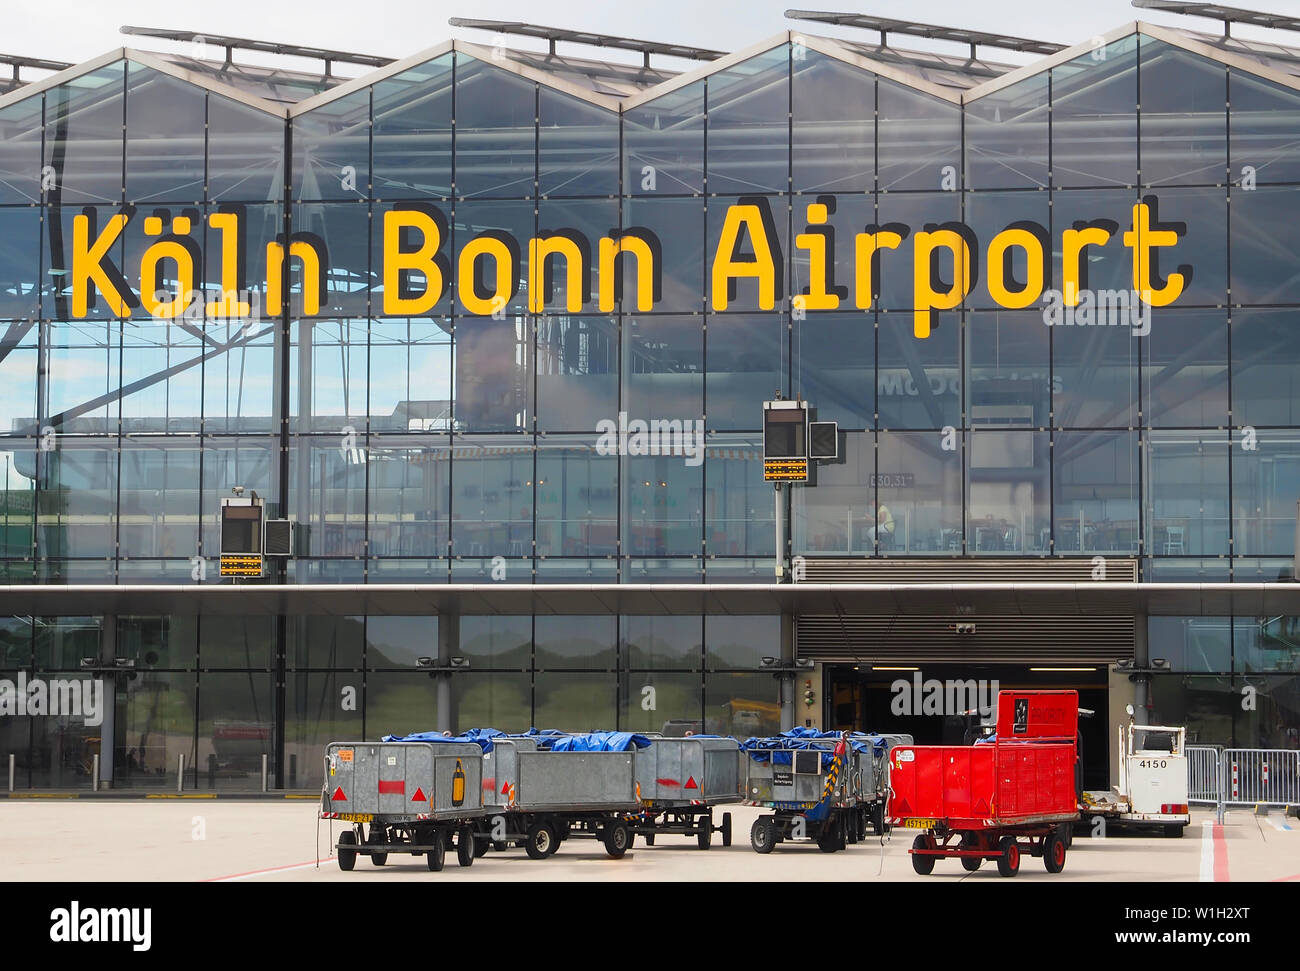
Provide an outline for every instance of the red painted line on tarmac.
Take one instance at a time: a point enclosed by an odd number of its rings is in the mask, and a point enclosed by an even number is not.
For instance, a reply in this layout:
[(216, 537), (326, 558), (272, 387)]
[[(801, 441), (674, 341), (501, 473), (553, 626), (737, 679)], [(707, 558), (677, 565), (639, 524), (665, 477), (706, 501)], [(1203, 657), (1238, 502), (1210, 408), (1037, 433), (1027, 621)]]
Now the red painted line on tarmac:
[[(284, 865), (206, 879), (198, 882), (218, 882), (287, 870), (304, 868), (316, 865), (317, 861), (309, 861), (305, 863)], [(333, 856), (319, 859), (319, 863), (333, 862), (336, 858)]]
[(1214, 882), (1229, 882), (1229, 875), (1228, 858), (1223, 826), (1216, 823), (1213, 827), (1214, 866)]
[(1270, 882), (1279, 882), (1300, 881), (1300, 873), (1285, 877), (1275, 878)]

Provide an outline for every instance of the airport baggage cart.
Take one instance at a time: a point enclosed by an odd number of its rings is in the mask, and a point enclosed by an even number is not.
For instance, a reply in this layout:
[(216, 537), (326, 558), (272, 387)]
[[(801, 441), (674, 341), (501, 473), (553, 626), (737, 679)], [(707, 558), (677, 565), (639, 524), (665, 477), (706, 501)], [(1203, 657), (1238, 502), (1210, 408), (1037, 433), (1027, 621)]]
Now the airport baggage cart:
[(483, 744), (461, 739), (433, 738), (420, 741), (330, 742), (325, 755), (325, 783), (322, 790), (321, 818), (346, 822), (352, 825), (341, 833), (335, 848), (340, 869), (351, 871), (358, 855), (368, 856), (375, 866), (383, 866), (391, 853), (424, 856), (429, 870), (442, 870), (446, 851), (455, 841), (458, 861), (463, 867), (473, 864), (475, 823), (485, 812), (481, 796)]
[(694, 836), (700, 849), (710, 849), (713, 833), (720, 833), (723, 847), (730, 847), (732, 839), (732, 815), (728, 812), (721, 813), (721, 825), (714, 826), (713, 806), (740, 803), (744, 797), (744, 780), (740, 743), (732, 737), (698, 736), (674, 738), (651, 736), (651, 744), (635, 752), (635, 785), (640, 811), (632, 828), (649, 845), (653, 845), (657, 836), (667, 834)]
[(752, 738), (742, 743), (746, 765), (746, 804), (772, 809), (772, 814), (759, 817), (751, 828), (751, 847), (760, 854), (770, 853), (780, 842), (798, 839), (813, 839), (825, 853), (847, 848), (848, 831), (858, 807), (850, 779), (853, 754), (865, 746), (860, 742), (850, 742), (847, 733), (820, 733), (810, 729), (795, 729), (778, 736), (764, 739)]
[(1023, 853), (1043, 857), (1047, 871), (1055, 873), (1064, 868), (1070, 827), (1078, 818), (1075, 784), (1078, 708), (1076, 691), (1000, 691), (996, 734), (971, 746), (894, 746), (890, 752), (890, 815), (892, 824), (920, 831), (910, 851), (915, 872), (929, 875), (939, 858), (958, 857), (966, 871), (977, 871), (986, 859), (995, 860), (1001, 876), (1015, 876)]

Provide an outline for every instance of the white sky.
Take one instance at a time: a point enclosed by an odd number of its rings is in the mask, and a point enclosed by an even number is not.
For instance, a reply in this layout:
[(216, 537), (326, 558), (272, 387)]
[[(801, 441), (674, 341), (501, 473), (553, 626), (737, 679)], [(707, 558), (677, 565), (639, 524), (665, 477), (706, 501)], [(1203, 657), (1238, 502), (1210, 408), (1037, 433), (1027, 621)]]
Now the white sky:
[[(49, 0), (8, 5), (0, 53), (78, 62), (122, 45), (150, 49), (178, 49), (173, 44), (119, 34), (121, 24), (189, 30), (397, 57), (409, 55), (453, 36), (488, 44), (490, 33), (448, 27), (448, 16), (520, 21), (731, 51), (787, 29), (805, 29), (812, 33), (865, 37), (876, 35), (786, 20), (782, 12), (799, 0), (561, 0), (552, 4), (530, 0), (318, 0), (310, 5), (238, 0), (179, 5), (173, 0)], [(802, 0), (805, 9), (855, 10), (887, 17), (1003, 33), (1071, 45), (1136, 19), (1218, 33), (1218, 22), (1132, 8), (1127, 0), (993, 0), (979, 5), (966, 0), (827, 0), (823, 3)], [(1231, 0), (1231, 4), (1300, 17), (1300, 0)], [(1300, 46), (1300, 33), (1237, 27), (1233, 34)], [(958, 53), (960, 46), (899, 37), (897, 44)], [(274, 59), (269, 62), (302, 68), (305, 63)], [(591, 50), (561, 44), (560, 51), (582, 52)], [(519, 37), (510, 43), (532, 48), (535, 44)], [(1000, 59), (1019, 62), (1023, 56), (1005, 53)], [(268, 62), (247, 53), (236, 56), (249, 61)], [(621, 60), (618, 54), (595, 54)]]

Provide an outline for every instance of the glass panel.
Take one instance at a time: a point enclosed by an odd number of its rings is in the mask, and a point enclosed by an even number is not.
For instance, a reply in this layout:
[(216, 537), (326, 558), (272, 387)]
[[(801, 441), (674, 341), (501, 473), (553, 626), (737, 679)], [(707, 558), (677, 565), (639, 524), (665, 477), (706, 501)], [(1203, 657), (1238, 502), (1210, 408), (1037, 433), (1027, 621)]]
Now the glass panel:
[(712, 315), (707, 318), (705, 337), (706, 388), (705, 409), (711, 430), (762, 429), (762, 402), (777, 394), (788, 395), (788, 348), (789, 332), (785, 314), (772, 313), (765, 315)]
[[(879, 198), (878, 221), (882, 226), (900, 222), (909, 231), (897, 230), (903, 237), (901, 244), (893, 249), (880, 249), (874, 261), (873, 286), (879, 290), (878, 307), (889, 311), (906, 310), (909, 325), (915, 302), (914, 264), (916, 235), (932, 224), (958, 223), (962, 217), (962, 193), (944, 192), (882, 194)], [(954, 280), (954, 256), (946, 247), (938, 247), (932, 257), (932, 265), (946, 285)]]
[(620, 619), (623, 657), (623, 667), (635, 670), (699, 670), (702, 662), (702, 641), (703, 631), (701, 618), (680, 616), (625, 616)]
[(916, 190), (939, 191), (949, 179), (959, 189), (961, 161), (961, 110), (959, 106), (882, 78), (878, 85), (877, 138), (878, 165), (877, 186), (881, 191)]
[(966, 453), (967, 483), (967, 551), (973, 554), (1030, 553), (1044, 550), (1050, 542), (1050, 501), (1051, 493), (1049, 436), (1042, 432), (975, 428), (969, 433)]
[(661, 557), (700, 554), (703, 537), (702, 506), (702, 466), (689, 466), (681, 457), (631, 455), (624, 460), (626, 504), (622, 514), (622, 551), (633, 556)]
[(537, 336), (538, 400), (537, 411), (540, 429), (548, 432), (585, 430), (592, 427), (597, 420), (613, 416), (617, 413), (619, 337), (617, 319), (608, 317), (576, 317), (551, 315), (534, 319)]
[(297, 320), (291, 323), (290, 370), (295, 377), (291, 384), (290, 414), (296, 418), (290, 427), (299, 432), (314, 431), (346, 435), (349, 426), (353, 435), (366, 429), (366, 418), (368, 321), (364, 319)]
[(207, 176), (209, 200), (227, 202), (264, 202), (281, 200), (283, 196), (286, 121), (215, 94), (208, 94), (208, 125), (207, 140), (208, 162)]
[[(317, 315), (327, 317), (366, 317), (369, 313), (369, 293), (373, 280), (369, 259), (370, 217), (368, 207), (363, 203), (296, 204), (293, 215), (294, 234), (305, 233), (323, 244), (322, 261), (319, 270), (324, 290)], [(290, 259), (292, 312), (302, 313), (304, 278), (301, 259)]]
[(273, 742), (274, 720), (271, 675), (242, 673), (200, 674), (198, 696), (198, 742), (197, 760), (198, 788), (203, 789), (239, 789), (247, 791), (260, 788), (263, 754), (268, 758), (268, 771), (274, 776), (276, 756)]
[[(786, 259), (789, 220), (784, 200), (756, 196), (739, 198), (725, 197), (710, 198), (707, 214), (707, 249), (709, 262), (706, 267), (710, 310), (735, 312), (779, 309), (786, 290)], [(728, 223), (728, 214), (733, 206), (738, 207), (732, 219), (739, 219), (740, 215), (749, 212), (748, 205), (756, 206), (773, 272), (771, 292), (765, 295), (762, 282), (753, 276), (738, 276), (730, 279), (724, 292), (715, 292), (713, 267), (720, 261), (730, 260), (738, 264), (759, 262), (758, 247), (750, 231), (748, 221), (738, 221), (733, 251), (729, 254), (726, 247), (721, 245), (723, 232)]]
[(1139, 394), (1138, 364), (1142, 349), (1133, 329), (1123, 327), (1053, 327), (1052, 343), (1054, 423), (1056, 427), (1130, 427), (1134, 426)]
[(0, 209), (0, 316), (7, 317), (35, 316), (39, 311), (40, 301), (41, 211), (37, 209)]
[(1145, 36), (1141, 38), (1141, 178), (1144, 185), (1179, 184), (1218, 185), (1223, 182), (1227, 159), (1227, 67)]
[(874, 424), (875, 402), (875, 370), (874, 365), (876, 336), (874, 315), (818, 315), (793, 323), (794, 393), (815, 404), (819, 421), (838, 421), (842, 428), (869, 428)]
[(612, 616), (594, 616), (572, 617), (538, 615), (534, 622), (534, 636), (535, 646), (534, 665), (539, 670), (566, 669), (611, 670), (617, 666), (616, 635), (616, 618)]
[[(113, 788), (174, 790), (180, 754), (186, 756), (188, 784), (193, 785), (196, 717), (196, 677), (193, 673), (142, 671), (128, 679), (118, 679), (113, 727)], [(197, 767), (201, 773), (207, 773), (207, 762)], [(227, 743), (223, 740), (223, 753), (228, 752)], [(257, 769), (260, 787), (260, 757)], [(210, 789), (215, 782), (215, 778), (207, 783)]]
[[(219, 556), (219, 498), (231, 495), (232, 486), (242, 485), (250, 495), (254, 490), (263, 498), (276, 496), (273, 486), (279, 479), (278, 442), (271, 438), (227, 438), (207, 437), (204, 441), (202, 463), (201, 538), (204, 555), (210, 557)], [(210, 570), (210, 576), (218, 571)]]
[(794, 191), (859, 192), (871, 192), (874, 187), (875, 129), (875, 74), (800, 46), (793, 61), (792, 100), (792, 166)]
[(180, 615), (176, 616), (131, 616), (118, 618), (115, 657), (134, 660), (137, 669), (191, 669), (196, 665), (198, 640), (198, 617)]
[(297, 200), (342, 199), (359, 199), (369, 196), (370, 178), (370, 89), (363, 89), (296, 117), (292, 121), (293, 167), (293, 198)]
[(404, 319), (387, 318), (370, 321), (370, 372), (380, 378), (369, 383), (370, 428), (372, 432), (425, 431), (450, 431), (451, 424), (452, 379), (453, 375), (451, 325), (448, 319)]
[(1049, 148), (1049, 72), (1043, 72), (967, 104), (965, 114), (966, 173), (967, 187), (976, 189), (1046, 187), (1048, 183)]
[(454, 456), (452, 514), (452, 553), (458, 556), (530, 556), (533, 541), (534, 471), (534, 448), (531, 438), (490, 437), (458, 437), (453, 440)]
[(382, 199), (427, 197), (446, 198), (452, 194), (452, 54), (419, 65), (373, 85), (373, 195)]
[(645, 420), (654, 415), (663, 402), (672, 402), (684, 416), (703, 415), (703, 362), (704, 352), (702, 318), (679, 316), (624, 317), (624, 351), (623, 404), (630, 417)]
[(467, 56), (462, 55), (457, 62), (455, 102), (456, 122), (455, 152), (456, 194), (462, 198), (481, 197), (522, 198), (534, 195), (536, 171), (536, 84)]
[[(47, 788), (90, 789), (94, 755), (101, 753), (101, 727), (87, 723), (98, 719), (47, 715), (29, 717), (21, 720), (30, 721), (32, 734), (32, 788)], [(72, 683), (71, 696), (79, 704), (88, 698), (92, 709), (96, 707), (95, 692), (90, 678), (70, 675), (56, 679)], [(98, 717), (104, 717), (101, 698)]]
[(623, 674), (621, 678), (619, 713), (619, 727), (621, 731), (644, 732), (659, 732), (668, 737), (680, 737), (688, 731), (699, 735), (705, 729), (701, 720), (702, 702), (702, 683), (700, 674), (689, 674), (657, 672), (632, 672)]
[(118, 554), (123, 557), (192, 557), (199, 553), (200, 450), (196, 439), (149, 436), (124, 440), (120, 458), (120, 477)]
[(559, 438), (552, 436), (538, 442), (536, 502), (536, 553), (542, 557), (617, 556), (618, 451), (608, 448), (608, 441), (591, 438)]
[[(705, 666), (710, 672), (731, 669), (756, 668), (761, 665), (763, 657), (780, 657), (781, 619), (779, 615), (746, 615), (726, 617), (711, 615), (705, 617)], [(727, 679), (710, 675), (710, 681)]]
[(291, 492), (289, 506), (292, 516), (300, 526), (296, 541), (300, 555), (363, 557), (366, 552), (366, 483), (369, 458), (365, 436), (359, 435), (354, 446), (341, 446), (338, 437), (294, 438), (290, 445)]
[[(1196, 427), (1219, 427), (1228, 424), (1228, 323), (1224, 311), (1187, 311), (1161, 308), (1152, 310), (1151, 333), (1144, 342), (1143, 367), (1144, 412), (1151, 427), (1191, 426)], [(1240, 359), (1241, 349), (1236, 347), (1234, 354)]]
[[(1296, 504), (1300, 497), (1300, 433), (1286, 430), (1260, 430), (1249, 433), (1244, 430), (1234, 430), (1231, 457), (1233, 520), (1233, 552), (1245, 556), (1269, 555), (1290, 556), (1295, 553), (1295, 526)], [(1253, 448), (1244, 448), (1245, 443), (1253, 444)]]
[(36, 669), (48, 670), (78, 670), (82, 658), (99, 657), (102, 619), (97, 617), (65, 617), (36, 617), (32, 619), (34, 635), (34, 656)]
[[(1029, 254), (1023, 246), (1010, 246), (1005, 249), (997, 267), (990, 264), (989, 248), (998, 234), (1009, 228), (1027, 229), (1041, 239), (1043, 256), (1037, 268), (1044, 289), (1058, 286), (1059, 260), (1048, 237), (1052, 211), (1049, 207), (1049, 193), (1041, 191), (1019, 192), (965, 192), (964, 203), (965, 209), (964, 220), (973, 232), (977, 244), (972, 251), (971, 293), (965, 300), (966, 306), (984, 309), (1005, 309), (1006, 296), (994, 297), (990, 291), (990, 278), (996, 278), (1008, 293), (1018, 295), (1028, 288), (1031, 278), (1028, 262)], [(951, 257), (940, 250), (939, 263), (944, 281), (951, 281)], [(1025, 309), (1030, 310), (1045, 305), (1044, 293), (1027, 295), (1033, 298)], [(1042, 327), (1041, 309), (1036, 315)]]
[[(602, 237), (615, 233), (619, 222), (618, 204), (613, 200), (562, 201), (552, 200), (539, 202), (537, 221), (539, 237), (546, 238), (562, 233), (576, 239), (586, 256), (585, 265), (580, 268), (577, 294), (570, 293), (567, 260), (559, 255), (549, 256), (540, 268), (542, 288), (541, 298), (544, 314), (568, 314), (570, 301), (576, 297), (582, 309), (595, 310), (598, 305), (599, 279), (598, 272), (599, 242)], [(520, 246), (526, 248), (525, 237), (520, 237)], [(630, 297), (637, 292), (634, 287), (628, 291)], [(624, 259), (625, 264), (633, 263), (633, 259)]]
[(175, 432), (197, 433), (201, 428), (202, 400), (202, 347), (195, 328), (174, 325), (171, 321), (147, 318), (124, 323), (123, 329), (121, 410), (125, 429), (130, 433)]
[(962, 398), (960, 383), (961, 319), (957, 312), (932, 313), (930, 336), (924, 339), (914, 337), (913, 322), (909, 314), (882, 314), (878, 319), (878, 347), (877, 406), (880, 428), (940, 428), (961, 425)]
[[(457, 205), (454, 218), (456, 257), (453, 273), (459, 295), (472, 291), (481, 300), (489, 300), (499, 292), (508, 298), (496, 313), (507, 318), (527, 312), (529, 268), (528, 263), (528, 242), (535, 234), (536, 215), (532, 204), (513, 202), (470, 202)], [(478, 251), (471, 265), (465, 265), (466, 273), (461, 272), (462, 254), (467, 244), (476, 237), (503, 236), (517, 243), (517, 251), (512, 254), (513, 267), (501, 267), (495, 259)], [(458, 299), (454, 310), (459, 315), (472, 315), (463, 300)], [(508, 278), (498, 285), (498, 271), (504, 274), (513, 269), (513, 279)]]
[(448, 440), (443, 436), (370, 436), (367, 450), (369, 483), (368, 510), (368, 552), (371, 557), (416, 556), (443, 556), (448, 550), (451, 462)]
[[(1153, 290), (1164, 288), (1171, 273), (1180, 272), (1184, 278), (1184, 288), (1175, 306), (1202, 305), (1216, 306), (1225, 304), (1228, 273), (1227, 246), (1228, 205), (1222, 188), (1176, 189), (1162, 189), (1158, 197), (1148, 196), (1143, 198), (1152, 208), (1151, 217), (1153, 230), (1172, 230), (1180, 234), (1175, 246), (1151, 249)], [(1132, 223), (1130, 216), (1120, 220), (1126, 232)]]
[(874, 549), (866, 532), (873, 526), (866, 519), (874, 514), (875, 450), (875, 435), (870, 432), (847, 431), (841, 443), (841, 460), (835, 463), (819, 463), (817, 471), (817, 487), (792, 489), (791, 505), (793, 549), (797, 552), (852, 554), (870, 554)]
[(117, 438), (84, 438), (60, 436), (57, 449), (43, 453), (43, 468), (38, 479), (37, 504), (38, 554), (44, 557), (113, 557), (116, 537), (118, 460)]
[(1167, 659), (1171, 670), (1180, 672), (1203, 673), (1230, 671), (1233, 639), (1231, 617), (1150, 617), (1148, 621), (1148, 647), (1150, 656)]
[(199, 663), (202, 669), (266, 670), (270, 668), (274, 652), (275, 620), (270, 617), (206, 615), (199, 618)]
[(741, 739), (757, 736), (770, 736), (779, 733), (781, 724), (778, 681), (769, 674), (712, 674), (705, 678), (705, 732), (711, 734), (730, 735)]
[(202, 364), (204, 430), (209, 433), (268, 432), (272, 429), (272, 416), (277, 407), (274, 347), (275, 325), (255, 326), (250, 333), (243, 321), (209, 321), (203, 329), (207, 337), (218, 345)]
[(771, 557), (775, 555), (775, 528), (772, 489), (762, 478), (763, 441), (760, 433), (752, 435), (723, 434), (711, 436), (705, 462), (704, 516), (706, 529), (705, 552), (711, 556), (758, 556)]
[(1226, 555), (1229, 551), (1228, 474), (1230, 443), (1224, 431), (1194, 432), (1157, 431), (1149, 434), (1146, 443), (1148, 467), (1147, 551), (1155, 556)]
[(1230, 68), (1229, 77), (1231, 109), (1229, 116), (1231, 136), (1231, 175), (1234, 185), (1240, 185), (1247, 166), (1253, 169), (1253, 176), (1259, 183), (1283, 183), (1300, 181), (1300, 143), (1295, 139), (1294, 122), (1295, 113), (1300, 106), (1300, 93), (1271, 83), (1245, 72)]
[(1137, 178), (1137, 114), (1135, 108), (1139, 102), (1136, 33), (1051, 69), (1052, 97), (1052, 178), (1053, 186), (1134, 185)]
[(87, 322), (77, 324), (57, 322), (48, 325), (46, 343), (48, 350), (46, 404), (49, 424), (59, 433), (105, 434), (116, 433), (119, 405), (114, 396), (119, 387), (119, 325), (115, 322)]
[[(28, 558), (33, 555), (36, 463), (36, 442), (31, 440), (24, 442), (11, 440), (0, 440), (0, 458), (4, 463), (5, 472), (3, 510), (0, 514), (3, 525), (3, 539), (0, 543), (0, 556)], [(8, 582), (18, 582), (16, 576)]]
[(38, 95), (21, 101), (0, 110), (0, 204), (25, 204), (40, 202), (41, 150), (43, 115), (43, 98)]
[(109, 204), (119, 202), (123, 196), (123, 146), (125, 62), (119, 61), (46, 92), (45, 164), (51, 168), (57, 189), (50, 192), (49, 204)]
[(0, 669), (10, 671), (31, 666), (33, 655), (34, 618), (27, 616), (8, 616), (0, 619)]
[(1294, 272), (1294, 230), (1300, 219), (1300, 194), (1292, 186), (1233, 193), (1231, 228), (1232, 271), (1231, 275), (1232, 301), (1238, 304), (1300, 304), (1300, 275)]
[(451, 678), (451, 688), (453, 708), (452, 730), (458, 733), (477, 727), (490, 727), (510, 733), (526, 731), (532, 726), (531, 683), (532, 676), (528, 674), (481, 673), (457, 674)]
[(126, 132), (126, 197), (128, 202), (142, 204), (163, 201), (199, 203), (204, 199), (206, 96), (204, 89), (130, 62), (127, 67)]
[(456, 326), (455, 381), (455, 428), (459, 431), (502, 431), (531, 430), (533, 421), (533, 363), (530, 345), (533, 337), (528, 318), (517, 317), (499, 322), (490, 318), (462, 319)]
[(438, 724), (437, 696), (438, 682), (423, 673), (396, 672), (390, 673), (368, 671), (365, 677), (365, 737), (369, 740), (378, 740), (389, 734), (402, 735), (435, 730)]
[(1049, 352), (1050, 329), (1044, 325), (1041, 314), (1033, 310), (970, 313), (966, 319), (966, 357), (970, 424), (1009, 427), (1045, 427), (1049, 422), (1051, 382)]
[(789, 190), (789, 114), (790, 110), (789, 65), (790, 52), (787, 44), (758, 55), (731, 68), (712, 74), (706, 79), (707, 101), (707, 182), (710, 193), (783, 192)]
[(854, 521), (854, 547), (871, 553), (874, 544), (884, 555), (950, 554), (961, 549), (962, 499), (962, 458), (959, 441), (954, 435), (949, 440), (955, 448), (945, 448), (945, 438), (937, 433), (882, 432), (879, 436), (878, 469), (874, 477), (879, 504), (875, 510), (866, 507)]
[[(704, 250), (705, 213), (703, 201), (695, 199), (632, 199), (624, 204), (624, 228), (641, 227), (651, 232), (660, 244), (661, 295), (652, 305), (654, 310), (661, 312), (700, 311), (705, 303), (705, 279), (709, 269)], [(636, 268), (632, 260), (623, 260), (623, 309), (629, 313), (638, 306), (639, 293), (635, 276)]]
[(1056, 552), (1083, 552), (1138, 553), (1140, 537), (1138, 506), (1139, 485), (1137, 437), (1133, 432), (1094, 432), (1057, 432), (1053, 440), (1053, 475)]
[(362, 734), (362, 680), (359, 673), (329, 672), (322, 673), (294, 672), (285, 677), (285, 787), (289, 789), (308, 788), (320, 781), (324, 771), (320, 755), (331, 741), (360, 738)]
[(704, 147), (704, 81), (697, 81), (645, 104), (623, 112), (625, 169), (624, 192), (630, 195), (699, 193), (703, 191)]
[(539, 191), (542, 196), (616, 196), (619, 191), (619, 115), (555, 91), (547, 86), (539, 86), (539, 112), (538, 163)]
[(1240, 691), (1229, 678), (1164, 674), (1152, 676), (1150, 686), (1151, 709), (1148, 714), (1152, 724), (1183, 725), (1188, 727), (1188, 744), (1233, 744), (1232, 725), (1234, 719), (1233, 712), (1240, 709)]
[(1292, 309), (1235, 310), (1232, 319), (1232, 412), (1235, 420), (1244, 425), (1300, 425), (1300, 310)]
[(438, 653), (439, 618), (431, 616), (394, 616), (374, 615), (366, 618), (365, 625), (366, 647), (366, 665), (368, 670), (416, 667), (419, 657), (433, 657)]
[[(291, 669), (326, 668), (360, 668), (363, 660), (364, 617), (334, 617), (314, 615), (289, 615), (287, 620), (286, 665)], [(340, 694), (336, 692), (327, 700), (336, 707), (340, 707)], [(357, 709), (361, 708), (358, 690)]]

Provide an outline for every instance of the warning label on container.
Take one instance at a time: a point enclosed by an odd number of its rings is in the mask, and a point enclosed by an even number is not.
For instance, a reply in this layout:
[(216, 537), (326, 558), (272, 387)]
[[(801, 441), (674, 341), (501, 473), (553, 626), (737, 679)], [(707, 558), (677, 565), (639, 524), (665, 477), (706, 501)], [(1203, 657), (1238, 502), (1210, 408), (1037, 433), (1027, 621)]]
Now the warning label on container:
[(1016, 698), (1014, 702), (1013, 734), (1024, 734), (1028, 731), (1029, 702), (1029, 698)]

